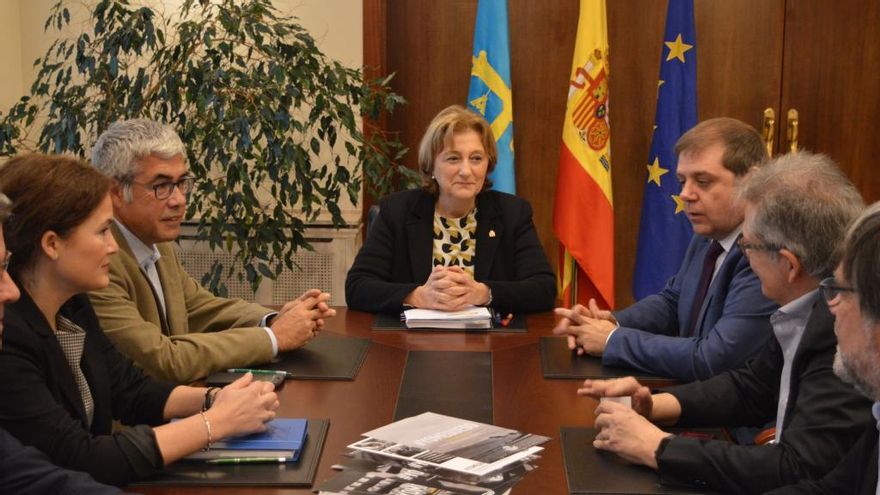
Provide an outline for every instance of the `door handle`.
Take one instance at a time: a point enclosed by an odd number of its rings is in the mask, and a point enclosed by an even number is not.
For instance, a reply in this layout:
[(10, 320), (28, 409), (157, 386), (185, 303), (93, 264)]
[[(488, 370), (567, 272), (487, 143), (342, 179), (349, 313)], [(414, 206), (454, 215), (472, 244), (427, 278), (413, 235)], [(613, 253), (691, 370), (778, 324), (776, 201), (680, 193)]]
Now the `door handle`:
[(774, 148), (775, 130), (775, 110), (769, 106), (763, 113), (762, 136), (767, 152), (768, 157), (772, 157)]
[(791, 152), (798, 152), (798, 137), (799, 115), (797, 109), (789, 109), (787, 113), (787, 136)]

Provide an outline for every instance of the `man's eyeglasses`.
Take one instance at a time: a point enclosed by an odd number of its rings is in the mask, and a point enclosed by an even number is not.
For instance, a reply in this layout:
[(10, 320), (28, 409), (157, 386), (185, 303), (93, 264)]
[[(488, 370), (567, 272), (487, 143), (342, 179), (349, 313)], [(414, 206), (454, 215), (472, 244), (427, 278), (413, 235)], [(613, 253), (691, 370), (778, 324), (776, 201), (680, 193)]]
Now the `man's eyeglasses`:
[(6, 254), (2, 262), (0, 262), (0, 278), (2, 278), (3, 274), (7, 272), (11, 260), (12, 254), (12, 252), (7, 250)]
[(765, 244), (745, 242), (743, 238), (737, 239), (737, 244), (741, 252), (745, 254), (747, 250), (754, 251), (759, 251), (776, 252), (786, 247), (770, 244)]
[(822, 280), (819, 285), (822, 295), (826, 302), (830, 304), (834, 300), (843, 292), (855, 292), (854, 288), (839, 285), (834, 277), (829, 277)]
[(131, 183), (153, 190), (156, 200), (163, 200), (169, 198), (174, 192), (175, 188), (181, 191), (182, 194), (187, 195), (192, 189), (195, 181), (195, 177), (184, 177), (176, 182), (165, 182), (155, 185), (140, 183), (132, 180)]

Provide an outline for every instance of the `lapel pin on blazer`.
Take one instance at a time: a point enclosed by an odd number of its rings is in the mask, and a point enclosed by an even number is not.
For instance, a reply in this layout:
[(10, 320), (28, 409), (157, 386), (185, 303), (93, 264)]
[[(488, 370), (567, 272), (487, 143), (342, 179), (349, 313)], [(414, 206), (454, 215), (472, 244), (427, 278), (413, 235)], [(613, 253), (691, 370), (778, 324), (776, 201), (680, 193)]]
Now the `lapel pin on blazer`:
[(492, 238), (496, 237), (496, 232), (494, 230), (490, 230), (488, 234), (489, 237)]

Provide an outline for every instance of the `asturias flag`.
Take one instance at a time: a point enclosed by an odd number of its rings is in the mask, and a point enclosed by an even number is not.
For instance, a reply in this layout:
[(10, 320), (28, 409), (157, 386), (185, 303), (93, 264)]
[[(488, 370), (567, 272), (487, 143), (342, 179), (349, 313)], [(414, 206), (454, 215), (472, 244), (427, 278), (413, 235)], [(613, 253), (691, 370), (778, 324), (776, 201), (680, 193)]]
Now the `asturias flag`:
[(576, 302), (583, 304), (590, 298), (596, 298), (600, 307), (611, 309), (614, 305), (614, 224), (610, 159), (610, 129), (608, 121), (609, 87), (608, 81), (609, 67), (605, 0), (581, 0), (576, 41), (568, 91), (568, 98), (564, 123), (554, 210), (554, 229), (561, 244), (559, 274), (559, 292), (565, 304)]
[(490, 124), (497, 144), (498, 158), (495, 169), (490, 176), (496, 190), (515, 194), (515, 182), (513, 136), (513, 119), (508, 28), (507, 0), (479, 0), (475, 28), (471, 74), (468, 98), (468, 107), (482, 114)]
[(661, 62), (654, 133), (648, 161), (633, 286), (633, 294), (637, 300), (660, 291), (669, 278), (677, 272), (692, 235), (692, 228), (684, 212), (684, 205), (679, 196), (680, 188), (676, 175), (677, 163), (674, 147), (679, 137), (697, 123), (696, 74), (696, 41), (692, 0), (669, 0)]

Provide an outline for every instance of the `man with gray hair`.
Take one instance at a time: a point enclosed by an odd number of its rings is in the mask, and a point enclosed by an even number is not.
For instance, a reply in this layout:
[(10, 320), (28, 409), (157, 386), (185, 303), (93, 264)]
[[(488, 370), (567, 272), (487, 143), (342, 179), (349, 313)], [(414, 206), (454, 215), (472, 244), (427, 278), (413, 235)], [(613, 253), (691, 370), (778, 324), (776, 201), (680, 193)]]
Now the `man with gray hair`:
[[(743, 367), (700, 382), (669, 388), (655, 395), (631, 377), (617, 380), (586, 381), (578, 393), (594, 397), (631, 396), (633, 409), (606, 400), (597, 407), (595, 448), (616, 452), (626, 459), (658, 469), (662, 481), (700, 486), (731, 493), (759, 493), (804, 479), (817, 479), (827, 474), (857, 439), (869, 418), (868, 402), (834, 375), (832, 366), (836, 343), (831, 314), (819, 291), (819, 282), (832, 272), (840, 257), (839, 250), (846, 227), (864, 206), (858, 191), (827, 157), (801, 152), (781, 157), (751, 175), (738, 192), (745, 216), (740, 246), (761, 283), (762, 293), (781, 306), (770, 318), (775, 339)], [(776, 418), (775, 443), (760, 445), (741, 445), (719, 440), (705, 440), (663, 432), (652, 423), (679, 426), (761, 426)]]
[(838, 347), (834, 362), (834, 370), (843, 380), (853, 384), (863, 394), (874, 402), (872, 412), (875, 420), (865, 430), (863, 435), (832, 472), (820, 481), (804, 481), (799, 484), (773, 491), (773, 495), (794, 494), (831, 494), (846, 493), (864, 495), (880, 493), (878, 481), (878, 430), (880, 426), (880, 201), (870, 207), (851, 225), (846, 238), (842, 263), (835, 271), (834, 276), (823, 280), (821, 284), (823, 295), (835, 317), (835, 332), (838, 338)]
[(185, 272), (176, 255), (172, 242), (178, 237), (185, 212), (187, 197), (195, 179), (189, 174), (185, 147), (176, 132), (169, 126), (145, 119), (114, 122), (98, 139), (92, 153), (92, 164), (113, 180), (110, 193), (116, 222), (111, 228), (121, 251), (111, 259), (109, 287), (89, 294), (105, 332), (118, 348), (154, 377), (184, 383), (199, 379), (215, 371), (267, 362), (280, 352), (294, 349), (306, 344), (335, 312), (327, 306), (329, 294), (313, 289), (283, 306), (278, 313), (245, 301), (214, 296)]

